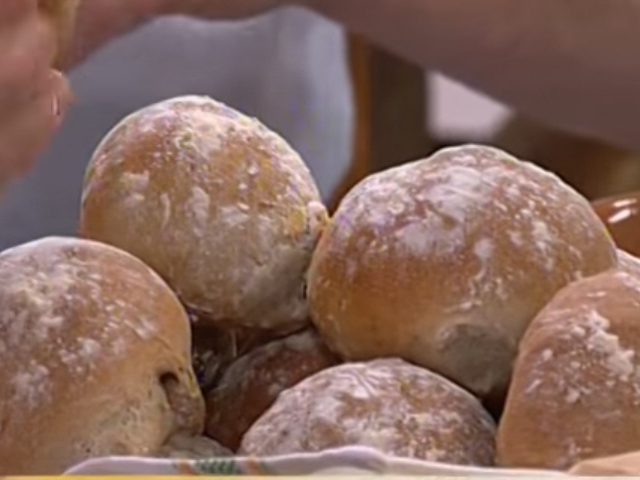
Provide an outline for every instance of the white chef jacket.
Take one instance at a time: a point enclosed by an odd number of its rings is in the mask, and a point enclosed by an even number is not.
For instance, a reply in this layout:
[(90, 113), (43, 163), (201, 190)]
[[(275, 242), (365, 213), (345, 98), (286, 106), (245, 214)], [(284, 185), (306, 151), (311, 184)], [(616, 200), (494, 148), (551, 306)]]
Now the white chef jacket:
[(159, 19), (113, 42), (71, 73), (70, 77), (77, 99), (60, 131), (33, 171), (10, 189), (0, 203), (0, 249), (48, 235), (72, 235), (76, 232), (83, 174), (94, 148), (107, 131), (126, 114), (151, 103), (182, 94), (206, 94), (257, 117), (288, 140), (306, 161), (316, 178), (323, 196), (327, 198), (345, 174), (352, 157), (352, 95), (346, 57), (344, 34), (340, 27), (310, 12), (293, 8), (273, 12), (257, 18), (241, 22), (215, 22), (176, 17)]

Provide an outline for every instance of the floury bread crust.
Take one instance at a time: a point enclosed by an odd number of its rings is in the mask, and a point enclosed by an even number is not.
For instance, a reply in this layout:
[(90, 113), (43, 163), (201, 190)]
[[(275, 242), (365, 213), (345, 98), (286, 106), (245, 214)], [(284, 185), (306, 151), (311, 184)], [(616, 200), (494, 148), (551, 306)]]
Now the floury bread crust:
[(204, 403), (190, 366), (190, 330), (187, 316), (175, 295), (151, 269), (127, 253), (93, 241), (52, 237), (25, 244), (0, 254), (0, 418), (0, 475), (55, 475), (87, 458), (112, 455), (155, 455), (174, 434), (195, 435), (203, 431)]
[(470, 145), (440, 150), (430, 158), (397, 167), (368, 177), (346, 195), (318, 244), (309, 272), (309, 296), (312, 319), (329, 346), (347, 360), (362, 360), (395, 355), (450, 378), (484, 399), (504, 398), (519, 341), (530, 321), (561, 288), (574, 281), (617, 266), (616, 250), (603, 225), (586, 200), (557, 177), (494, 148)]
[(640, 449), (640, 277), (621, 271), (611, 271), (574, 283), (561, 291), (533, 321), (521, 343), (507, 402), (498, 433), (498, 461), (501, 466), (566, 469), (583, 460), (612, 456)]
[(308, 320), (308, 308), (304, 293), (306, 272), (318, 237), (327, 220), (327, 214), (314, 181), (303, 161), (284, 140), (257, 121), (209, 98), (189, 96), (175, 98), (144, 108), (124, 119), (105, 138), (96, 151), (87, 172), (82, 201), (81, 235), (117, 246), (141, 258), (164, 278), (201, 322), (233, 328), (240, 327), (257, 328), (287, 332), (302, 328)]
[(382, 359), (364, 363), (350, 363), (323, 370), (281, 393), (275, 403), (251, 428), (244, 436), (240, 450), (241, 455), (267, 456), (320, 451), (350, 445), (372, 446), (389, 455), (458, 464), (486, 466), (493, 464), (495, 427), (492, 419), (477, 400), (469, 393), (440, 376), (397, 359)]
[(619, 266), (619, 270), (624, 271), (639, 278), (640, 278), (640, 259), (633, 255), (632, 255), (625, 251), (619, 249), (618, 252)]

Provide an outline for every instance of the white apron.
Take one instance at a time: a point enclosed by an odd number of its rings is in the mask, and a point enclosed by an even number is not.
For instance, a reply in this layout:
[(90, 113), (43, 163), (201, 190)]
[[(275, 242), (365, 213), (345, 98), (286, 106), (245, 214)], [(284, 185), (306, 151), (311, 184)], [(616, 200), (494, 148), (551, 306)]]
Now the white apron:
[(73, 235), (76, 231), (83, 174), (91, 153), (104, 134), (118, 121), (129, 112), (162, 99), (183, 94), (207, 94), (258, 118), (285, 137), (306, 161), (318, 181), (322, 194), (327, 198), (342, 178), (351, 160), (352, 104), (343, 33), (339, 27), (311, 13), (296, 9), (287, 9), (240, 23), (209, 22), (177, 17), (158, 20), (112, 43), (70, 74), (77, 100), (57, 137), (29, 176), (12, 187), (0, 203), (0, 249), (47, 235)]

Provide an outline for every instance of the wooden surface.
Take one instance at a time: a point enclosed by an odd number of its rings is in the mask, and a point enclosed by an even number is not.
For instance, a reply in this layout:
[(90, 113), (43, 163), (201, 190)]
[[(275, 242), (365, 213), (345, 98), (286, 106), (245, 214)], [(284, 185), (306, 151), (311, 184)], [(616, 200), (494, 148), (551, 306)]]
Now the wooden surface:
[(490, 142), (496, 146), (504, 149), (522, 159), (535, 162), (542, 167), (557, 174), (590, 200), (626, 192), (640, 190), (640, 155), (607, 144), (599, 141), (558, 131), (522, 117), (516, 117), (506, 124)]
[[(343, 181), (335, 191), (329, 207), (332, 211), (341, 199), (354, 185), (368, 174), (426, 156), (438, 148), (445, 146), (429, 135), (424, 71), (372, 45), (365, 39), (352, 35), (349, 39), (349, 56), (355, 111), (354, 151), (351, 166)], [(601, 142), (565, 133), (517, 116), (511, 120), (493, 137), (486, 141), (523, 159), (531, 161), (557, 174), (588, 198), (592, 199), (640, 189), (640, 155), (619, 149)], [(466, 138), (449, 144), (466, 143)]]

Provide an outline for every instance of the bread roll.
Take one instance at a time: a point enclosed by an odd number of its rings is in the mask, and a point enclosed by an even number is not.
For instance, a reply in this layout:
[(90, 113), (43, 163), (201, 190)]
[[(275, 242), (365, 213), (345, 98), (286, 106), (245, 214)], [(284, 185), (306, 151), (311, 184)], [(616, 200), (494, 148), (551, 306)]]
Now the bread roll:
[(186, 314), (174, 294), (152, 270), (129, 254), (96, 242), (67, 238), (45, 238), (0, 253), (0, 445), (0, 475), (55, 475), (90, 457), (113, 455), (154, 455), (173, 434), (197, 434), (203, 429), (204, 404), (189, 363), (190, 330)]
[(293, 386), (309, 376), (338, 363), (337, 359), (326, 347), (314, 330), (310, 329), (269, 343), (253, 350), (237, 360), (225, 371), (216, 387), (207, 396), (207, 421), (206, 432), (214, 439), (234, 451), (238, 448), (243, 435), (258, 418), (271, 406), (281, 392)]
[(235, 327), (243, 326), (289, 332), (301, 328), (308, 318), (304, 279), (313, 249), (327, 216), (316, 186), (302, 160), (283, 139), (257, 121), (209, 98), (190, 96), (171, 99), (142, 109), (121, 121), (105, 138), (93, 155), (84, 184), (80, 232), (82, 236), (106, 242), (133, 253), (159, 272), (190, 310), (205, 323)]
[(312, 318), (330, 347), (350, 361), (395, 355), (440, 373), (482, 397), (502, 397), (507, 386), (519, 339), (530, 321), (560, 288), (572, 281), (604, 271), (616, 265), (616, 251), (603, 226), (586, 200), (551, 174), (494, 148), (472, 145), (440, 150), (429, 158), (372, 175), (355, 187), (343, 200), (318, 245), (311, 264), (308, 289)]
[(619, 269), (637, 277), (640, 278), (640, 259), (634, 256), (623, 250), (618, 249), (618, 253)]
[(205, 392), (211, 389), (228, 366), (236, 359), (256, 348), (278, 338), (268, 331), (242, 328), (236, 329), (223, 329), (208, 325), (202, 325), (196, 322), (192, 328), (193, 334), (192, 353), (195, 372), (200, 386)]
[(273, 406), (258, 420), (244, 436), (240, 450), (241, 454), (260, 455), (275, 455), (318, 451), (350, 445), (370, 446), (390, 455), (469, 465), (492, 465), (494, 453), (494, 421), (473, 396), (442, 377), (397, 359), (381, 359), (365, 363), (346, 364), (321, 371), (280, 394)]
[(610, 271), (568, 286), (557, 295), (532, 323), (521, 343), (510, 390), (498, 434), (498, 461), (502, 466), (565, 469), (582, 460), (613, 455), (640, 449), (640, 313), (640, 278), (624, 272)]

